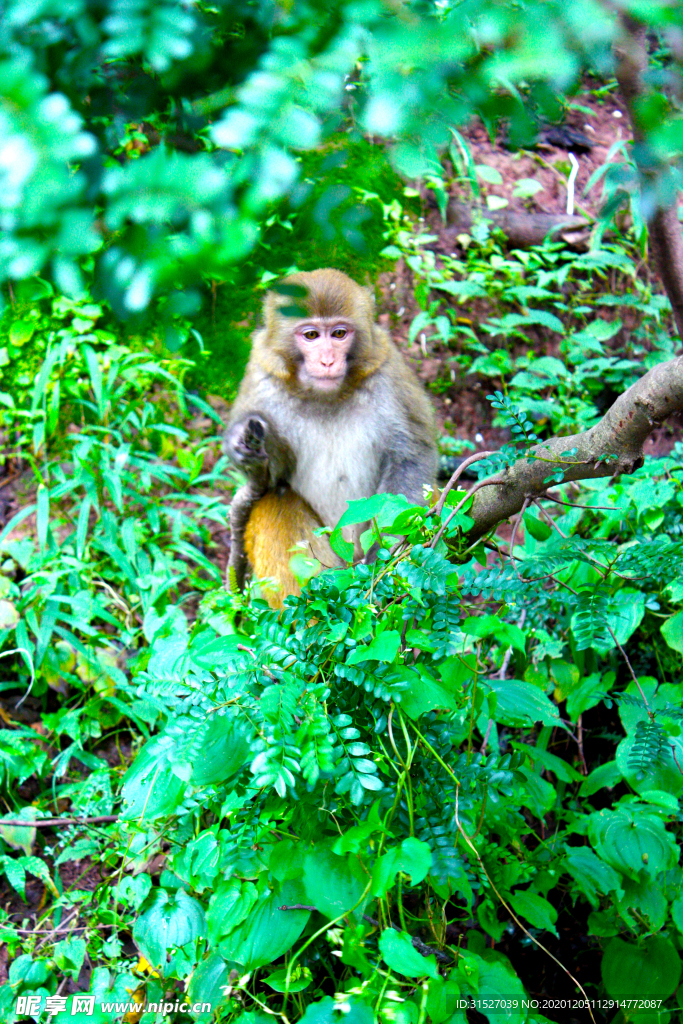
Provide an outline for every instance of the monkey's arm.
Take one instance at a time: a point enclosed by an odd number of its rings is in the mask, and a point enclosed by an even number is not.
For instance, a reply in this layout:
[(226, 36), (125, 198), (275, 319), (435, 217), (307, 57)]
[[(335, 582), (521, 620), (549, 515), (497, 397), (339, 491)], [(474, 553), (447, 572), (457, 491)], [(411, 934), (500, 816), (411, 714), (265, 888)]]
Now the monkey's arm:
[(294, 457), (289, 447), (265, 418), (253, 412), (238, 420), (229, 427), (224, 437), (223, 450), (248, 476), (248, 482), (236, 491), (231, 504), (230, 516), (231, 544), (228, 571), (234, 570), (234, 582), (228, 577), (228, 584), (243, 589), (247, 567), (244, 539), (246, 527), (254, 504), (272, 487), (289, 479), (294, 468)]
[[(381, 476), (376, 489), (376, 493), (404, 494), (414, 504), (425, 504), (424, 485), (433, 486), (436, 480), (437, 458), (435, 447), (417, 443), (406, 435), (399, 435), (394, 436), (392, 449), (386, 451), (380, 467)], [(376, 560), (380, 546), (379, 542), (372, 545), (362, 560), (365, 564), (370, 564)]]
[(437, 464), (437, 456), (435, 446), (418, 443), (407, 435), (397, 434), (392, 439), (392, 448), (386, 451), (380, 465), (380, 477), (376, 490), (378, 494), (384, 493), (403, 494), (414, 504), (425, 504), (424, 485), (434, 486), (436, 480)]
[(289, 444), (282, 438), (269, 420), (259, 413), (251, 412), (232, 423), (225, 433), (223, 441), (223, 450), (248, 477), (261, 494), (279, 484), (287, 483), (291, 477), (295, 467), (295, 459)]

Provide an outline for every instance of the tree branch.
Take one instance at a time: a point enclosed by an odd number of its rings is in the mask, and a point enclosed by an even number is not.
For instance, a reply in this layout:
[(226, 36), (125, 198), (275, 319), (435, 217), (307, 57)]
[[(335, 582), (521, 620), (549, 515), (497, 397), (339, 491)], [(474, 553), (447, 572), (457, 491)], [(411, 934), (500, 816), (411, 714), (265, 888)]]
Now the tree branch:
[[(532, 448), (535, 459), (522, 458), (501, 476), (501, 482), (477, 491), (467, 515), (475, 521), (467, 536), (469, 542), (484, 535), (498, 523), (519, 512), (526, 501), (542, 495), (551, 484), (545, 481), (555, 467), (562, 465), (565, 481), (597, 478), (632, 472), (644, 463), (643, 444), (654, 428), (674, 413), (683, 411), (683, 355), (653, 368), (619, 397), (598, 423), (588, 430), (574, 435), (552, 438)], [(562, 454), (576, 448), (576, 454), (570, 457)], [(599, 461), (610, 455), (617, 456), (608, 462)]]

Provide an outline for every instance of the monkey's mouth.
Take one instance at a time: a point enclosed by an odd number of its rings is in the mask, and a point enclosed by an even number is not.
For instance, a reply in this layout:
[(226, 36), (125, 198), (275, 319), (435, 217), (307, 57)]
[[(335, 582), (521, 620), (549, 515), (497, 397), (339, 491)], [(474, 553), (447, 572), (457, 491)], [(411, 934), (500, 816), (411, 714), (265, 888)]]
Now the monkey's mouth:
[(331, 390), (337, 388), (343, 382), (344, 376), (342, 373), (341, 375), (326, 377), (311, 377), (310, 379), (313, 386), (325, 390)]
[(332, 391), (338, 389), (343, 382), (346, 376), (345, 371), (335, 374), (324, 375), (311, 373), (303, 368), (301, 375), (302, 383), (308, 384), (312, 388), (316, 390)]

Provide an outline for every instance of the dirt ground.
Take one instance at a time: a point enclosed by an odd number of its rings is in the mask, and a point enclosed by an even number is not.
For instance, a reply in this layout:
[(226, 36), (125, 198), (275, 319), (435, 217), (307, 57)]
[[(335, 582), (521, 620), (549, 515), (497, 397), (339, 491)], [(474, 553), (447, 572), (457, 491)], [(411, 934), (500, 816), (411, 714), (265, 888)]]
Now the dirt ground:
[[(485, 396), (494, 388), (494, 382), (470, 376), (444, 387), (451, 352), (435, 338), (427, 338), (423, 351), (417, 342), (408, 343), (410, 324), (419, 310), (413, 295), (413, 274), (402, 259), (393, 272), (383, 275), (380, 284), (384, 299), (381, 321), (388, 327), (420, 377), (429, 386), (439, 381), (438, 390), (430, 387), (441, 432), (474, 443), (474, 450), (497, 447), (508, 438), (506, 433), (491, 426), (491, 410)], [(476, 121), (461, 131), (475, 165), (483, 164), (500, 172), (502, 184), (485, 184), (486, 193), (507, 199), (506, 213), (564, 216), (567, 211), (567, 172), (569, 168), (568, 149), (543, 142), (533, 151), (510, 151), (501, 136), (491, 141), (483, 123)], [(577, 150), (578, 170), (575, 183), (575, 215), (596, 218), (603, 200), (603, 185), (600, 179), (586, 192), (591, 176), (610, 159), (619, 159), (619, 147), (630, 140), (630, 130), (625, 108), (618, 98), (610, 92), (597, 98), (588, 91), (575, 96), (565, 123), (592, 143), (590, 150)], [(456, 229), (445, 224), (433, 202), (426, 204), (424, 230), (438, 236), (438, 240), (428, 246), (438, 256), (451, 255), (461, 258), (464, 254), (456, 239)], [(652, 433), (645, 446), (646, 455), (665, 455), (683, 435), (681, 421), (672, 420)], [(474, 303), (462, 305), (463, 314), (477, 322), (495, 311), (478, 298)], [(536, 180), (543, 188), (527, 199), (512, 196), (515, 184), (526, 177)], [(539, 354), (556, 354), (557, 338), (547, 337), (539, 340)], [(466, 195), (453, 192), (451, 198), (460, 203), (468, 202)], [(649, 274), (645, 265), (641, 272)]]

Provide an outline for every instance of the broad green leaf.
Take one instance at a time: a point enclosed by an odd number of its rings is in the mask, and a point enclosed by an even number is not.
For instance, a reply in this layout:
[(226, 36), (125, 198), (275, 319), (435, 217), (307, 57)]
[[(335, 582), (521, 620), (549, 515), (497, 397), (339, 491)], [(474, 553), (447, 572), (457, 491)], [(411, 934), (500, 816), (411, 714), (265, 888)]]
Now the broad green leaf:
[(610, 674), (606, 673), (603, 677), (600, 673), (594, 673), (582, 679), (571, 691), (567, 698), (567, 712), (573, 723), (577, 720), (579, 715), (600, 703), (609, 691), (611, 684), (608, 678)]
[(353, 665), (372, 660), (390, 663), (394, 661), (401, 645), (401, 637), (399, 632), (395, 630), (386, 630), (373, 638), (369, 645), (360, 645), (347, 656), (346, 664)]
[(671, 905), (671, 911), (672, 919), (679, 933), (683, 934), (683, 895), (676, 898)]
[(286, 968), (281, 968), (268, 975), (263, 978), (264, 983), (275, 991), (283, 993), (287, 991), (292, 993), (303, 991), (310, 986), (313, 980), (310, 968), (297, 966), (288, 981), (288, 972)]
[(181, 889), (171, 893), (163, 889), (154, 889), (143, 906), (143, 911), (134, 923), (133, 936), (138, 946), (149, 963), (163, 972), (167, 953), (173, 949), (206, 935), (206, 923), (204, 913), (200, 904)]
[(303, 931), (310, 916), (310, 911), (298, 910), (284, 911), (279, 907), (304, 903), (304, 892), (300, 883), (292, 880), (286, 882), (277, 890), (260, 898), (243, 921), (225, 938), (220, 942), (219, 951), (224, 958), (233, 960), (250, 970), (269, 964), (290, 950)]
[(679, 850), (673, 835), (666, 831), (664, 822), (651, 811), (646, 811), (636, 805), (632, 808), (622, 808), (592, 812), (589, 818), (588, 836), (592, 845), (600, 857), (622, 874), (637, 881), (642, 873), (653, 876), (672, 867), (678, 862)]
[(354, 1024), (376, 1024), (377, 1019), (371, 1006), (360, 1000), (346, 997), (342, 1002), (336, 1001), (329, 996), (319, 1001), (308, 1005), (305, 1013), (299, 1024)]
[(224, 781), (250, 763), (251, 757), (250, 740), (243, 727), (235, 721), (230, 721), (225, 718), (213, 715), (202, 738), (201, 746), (193, 760), (190, 781), (197, 786), (213, 785)]
[(30, 341), (35, 331), (36, 327), (35, 322), (24, 320), (19, 320), (13, 322), (9, 330), (9, 341), (16, 347), (20, 347)]
[(477, 177), (481, 180), (487, 182), (488, 184), (501, 185), (503, 184), (503, 179), (500, 171), (496, 168), (483, 164), (479, 164), (474, 167)]
[(664, 925), (668, 904), (661, 886), (656, 882), (649, 879), (638, 883), (626, 878), (623, 885), (624, 895), (616, 904), (617, 910), (629, 928), (640, 928), (644, 923), (650, 932), (659, 932)]
[(662, 790), (678, 798), (683, 792), (683, 775), (677, 765), (683, 765), (683, 736), (667, 734), (666, 743), (657, 760), (647, 767), (645, 772), (631, 766), (630, 761), (636, 738), (635, 731), (623, 739), (619, 744), (616, 751), (616, 764), (624, 780), (638, 793), (656, 790)]
[(497, 696), (495, 710), (490, 716), (493, 720), (502, 724), (514, 726), (531, 725), (541, 721), (544, 725), (561, 726), (559, 712), (557, 708), (544, 693), (531, 683), (519, 680), (489, 678), (484, 685)]
[(464, 1009), (458, 1008), (458, 1001), (461, 995), (461, 991), (458, 981), (457, 971), (452, 969), (445, 980), (441, 978), (430, 980), (428, 989), (427, 1004), (428, 1019), (435, 1024), (468, 1024)]
[(146, 743), (124, 776), (122, 792), (124, 802), (123, 819), (144, 817), (149, 820), (159, 816), (172, 813), (180, 804), (188, 785), (174, 773), (172, 763), (173, 741), (168, 736), (160, 735)]
[(399, 846), (394, 846), (378, 859), (373, 868), (373, 884), (371, 890), (372, 896), (383, 897), (393, 885), (399, 870), (411, 876), (411, 885), (416, 885), (425, 878), (431, 866), (432, 860), (432, 854), (428, 844), (420, 841), (413, 837), (409, 837)]
[(435, 956), (423, 957), (412, 945), (411, 937), (405, 932), (386, 927), (379, 938), (379, 947), (383, 958), (391, 969), (404, 976), (414, 978), (427, 977), (439, 979)]
[(390, 528), (394, 521), (401, 512), (414, 507), (403, 495), (377, 494), (369, 498), (349, 501), (347, 510), (342, 516), (330, 536), (330, 542), (333, 549), (338, 555), (348, 561), (353, 559), (353, 545), (344, 539), (342, 532), (344, 527), (365, 523), (374, 519), (381, 531)]
[(536, 893), (529, 891), (515, 891), (509, 897), (509, 901), (516, 914), (522, 917), (535, 927), (550, 931), (557, 936), (555, 925), (557, 918), (557, 910), (545, 899)]
[(245, 920), (257, 901), (258, 895), (256, 887), (252, 882), (242, 880), (235, 877), (221, 880), (210, 898), (207, 916), (208, 935), (211, 943), (215, 946), (221, 938), (228, 934)]
[[(368, 879), (355, 858), (351, 859), (334, 854), (327, 846), (318, 845), (305, 856), (303, 878), (306, 894), (306, 902), (313, 905), (322, 913), (330, 919), (336, 919), (356, 906), (367, 884)], [(357, 914), (363, 913), (360, 905), (357, 909)]]
[[(499, 1024), (504, 1021), (508, 1024), (523, 1024), (527, 1019), (527, 1013), (523, 1003), (528, 997), (520, 980), (515, 973), (507, 957), (494, 950), (487, 951), (481, 956), (467, 952), (464, 957), (464, 968), (474, 966), (473, 961), (478, 969), (478, 988), (476, 994), (480, 999), (489, 1001), (487, 1006), (485, 1002), (482, 1011), (491, 1024)], [(500, 1007), (500, 999), (506, 999), (505, 1007)]]
[(75, 937), (62, 940), (55, 945), (53, 953), (55, 963), (59, 970), (75, 981), (83, 965), (86, 952), (86, 942), (81, 938)]
[(301, 877), (305, 854), (305, 848), (303, 843), (285, 839), (275, 844), (272, 849), (269, 862), (269, 870), (272, 876), (281, 882), (293, 878)]
[(654, 998), (666, 1000), (675, 990), (681, 977), (681, 962), (679, 954), (670, 939), (653, 934), (636, 945), (615, 937), (607, 945), (601, 964), (602, 978), (609, 996), (617, 1000)]
[(588, 797), (602, 788), (613, 788), (623, 779), (621, 771), (617, 765), (616, 761), (609, 761), (593, 770), (586, 778), (581, 788), (581, 794)]
[(227, 1001), (229, 997), (226, 991), (230, 970), (233, 965), (225, 960), (219, 953), (212, 951), (209, 956), (198, 963), (190, 978), (188, 988), (188, 1001), (195, 1003), (210, 1003), (212, 1011), (199, 1017), (199, 1019), (210, 1019), (218, 1009), (222, 1005)]
[(669, 647), (683, 654), (683, 611), (679, 611), (664, 622), (661, 628), (662, 635)]
[(622, 884), (623, 879), (614, 868), (601, 859), (589, 848), (583, 847), (566, 847), (565, 864), (574, 884), (592, 905), (597, 908), (600, 902), (600, 896), (606, 896), (613, 892), (618, 900), (623, 893)]
[(552, 528), (548, 523), (532, 513), (526, 512), (523, 517), (525, 526), (532, 537), (536, 540), (541, 542), (546, 540), (551, 536)]
[(518, 626), (505, 622), (493, 614), (476, 617), (468, 617), (462, 624), (462, 629), (467, 635), (483, 638), (492, 637), (503, 646), (511, 646), (522, 653), (525, 653), (526, 638), (525, 634)]

